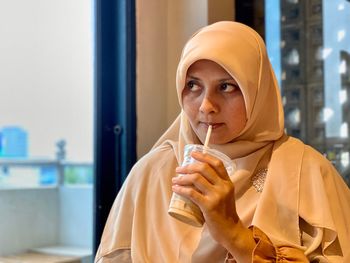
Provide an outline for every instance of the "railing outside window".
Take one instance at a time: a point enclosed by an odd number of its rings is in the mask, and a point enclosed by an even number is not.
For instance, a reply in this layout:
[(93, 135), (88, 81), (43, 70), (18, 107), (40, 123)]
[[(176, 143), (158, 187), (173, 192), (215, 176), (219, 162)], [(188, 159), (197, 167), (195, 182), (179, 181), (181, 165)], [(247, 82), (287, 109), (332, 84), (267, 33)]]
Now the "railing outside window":
[(68, 162), (66, 161), (43, 159), (0, 159), (0, 189), (9, 188), (47, 187), (55, 187), (64, 185), (69, 186), (80, 185), (78, 186), (87, 185), (85, 186), (92, 185), (93, 179), (93, 165), (89, 163)]

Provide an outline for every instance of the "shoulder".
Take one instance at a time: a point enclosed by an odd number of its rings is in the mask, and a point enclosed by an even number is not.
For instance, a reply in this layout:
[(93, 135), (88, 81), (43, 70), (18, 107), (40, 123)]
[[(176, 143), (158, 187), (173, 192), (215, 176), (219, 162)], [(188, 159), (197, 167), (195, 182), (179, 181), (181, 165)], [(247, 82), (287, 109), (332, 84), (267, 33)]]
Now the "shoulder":
[(317, 164), (320, 166), (324, 167), (328, 167), (333, 166), (331, 162), (320, 152), (318, 151), (314, 148), (306, 144), (305, 143), (304, 151), (304, 155), (303, 160), (311, 165), (312, 164)]
[(127, 178), (127, 181), (135, 181), (135, 180), (139, 183), (144, 180), (154, 179), (153, 177), (159, 178), (159, 175), (167, 175), (170, 171), (174, 170), (177, 165), (177, 161), (172, 146), (168, 144), (163, 144), (153, 149), (138, 160), (131, 170)]
[(274, 154), (278, 154), (278, 161), (284, 163), (285, 167), (289, 167), (291, 163), (294, 167), (299, 167), (299, 171), (302, 178), (306, 177), (315, 179), (316, 177), (323, 178), (341, 178), (341, 177), (331, 162), (321, 153), (314, 148), (306, 144), (300, 140), (293, 137), (287, 136), (279, 141), (275, 149)]
[(300, 140), (296, 138), (292, 137), (288, 137), (282, 145), (285, 149), (285, 154), (287, 151), (288, 155), (297, 155), (301, 157), (301, 165), (304, 166), (309, 166), (314, 168), (318, 167), (322, 168), (329, 168), (333, 167), (332, 163), (320, 152), (311, 146), (306, 144)]
[(327, 157), (323, 154), (312, 147), (308, 145), (305, 145), (304, 149), (303, 160), (303, 165), (304, 169), (306, 169), (310, 171), (317, 171), (324, 176), (331, 175), (340, 176), (331, 161), (327, 159)]
[(147, 167), (152, 167), (154, 168), (164, 166), (162, 165), (167, 164), (172, 160), (176, 160), (176, 158), (172, 146), (168, 144), (163, 144), (153, 149), (139, 159), (134, 166), (134, 168)]
[(339, 184), (344, 185), (345, 183), (344, 179), (337, 170), (334, 166), (331, 161), (326, 158), (326, 156), (311, 146), (306, 144), (299, 140), (294, 138), (294, 140), (298, 140), (303, 146), (303, 151), (299, 154), (302, 154), (301, 165), (301, 181), (309, 181), (309, 183), (314, 183), (319, 180), (321, 180), (324, 182), (322, 184), (328, 185)]

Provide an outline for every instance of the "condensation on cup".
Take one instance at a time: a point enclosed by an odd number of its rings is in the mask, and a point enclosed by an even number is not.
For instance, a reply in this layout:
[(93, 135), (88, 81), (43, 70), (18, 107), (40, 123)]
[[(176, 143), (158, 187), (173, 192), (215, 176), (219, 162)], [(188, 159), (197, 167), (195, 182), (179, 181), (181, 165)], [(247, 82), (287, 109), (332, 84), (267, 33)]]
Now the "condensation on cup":
[[(202, 213), (200, 209), (197, 205), (187, 198), (181, 196), (175, 193), (173, 193), (169, 206), (168, 213), (175, 218), (183, 222), (193, 226), (200, 227), (204, 224), (205, 221)], [(205, 147), (203, 145), (193, 144), (187, 144), (184, 149), (184, 158), (182, 163), (182, 167), (197, 161), (190, 156), (192, 151), (205, 152), (221, 160), (223, 163), (229, 175), (233, 174), (235, 167), (231, 159), (227, 156), (221, 152), (217, 150)], [(178, 175), (181, 176), (186, 176), (184, 175)]]

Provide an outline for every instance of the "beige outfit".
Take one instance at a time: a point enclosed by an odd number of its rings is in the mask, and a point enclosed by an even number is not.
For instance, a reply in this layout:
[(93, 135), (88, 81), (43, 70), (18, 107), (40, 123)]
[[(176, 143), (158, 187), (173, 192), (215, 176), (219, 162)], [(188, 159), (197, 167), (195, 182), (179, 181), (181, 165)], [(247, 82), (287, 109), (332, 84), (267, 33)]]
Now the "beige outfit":
[[(241, 133), (231, 142), (224, 145), (209, 145), (227, 154), (237, 164), (237, 170), (231, 177), (235, 187), (237, 213), (245, 226), (251, 227), (257, 242), (253, 257), (253, 262), (305, 262), (313, 260), (317, 262), (350, 262), (350, 191), (333, 167), (323, 156), (301, 142), (284, 134), (284, 124), (282, 104), (276, 80), (266, 53), (265, 45), (257, 33), (245, 25), (233, 22), (219, 22), (202, 29), (192, 36), (184, 48), (177, 71), (177, 88), (180, 105), (182, 90), (185, 85), (186, 72), (191, 64), (201, 59), (211, 60), (222, 66), (238, 83), (244, 97), (247, 115), (247, 124)], [(182, 112), (165, 134), (159, 139), (154, 148), (135, 165), (118, 195), (107, 221), (95, 262), (135, 262), (195, 262), (235, 262), (226, 250), (212, 239), (206, 227), (198, 228), (187, 225), (169, 216), (167, 211), (171, 196), (171, 177), (176, 176), (175, 167), (181, 163), (184, 145), (191, 143), (201, 143), (194, 133), (184, 112)], [(256, 175), (261, 168), (268, 168), (262, 192), (257, 191), (253, 183)]]

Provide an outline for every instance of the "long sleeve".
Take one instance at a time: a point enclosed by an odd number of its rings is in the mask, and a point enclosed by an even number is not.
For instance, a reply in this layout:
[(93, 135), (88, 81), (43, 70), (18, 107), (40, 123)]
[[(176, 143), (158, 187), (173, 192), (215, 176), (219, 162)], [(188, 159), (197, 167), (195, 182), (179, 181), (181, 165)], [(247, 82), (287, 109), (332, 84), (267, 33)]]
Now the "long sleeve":
[[(253, 263), (266, 263), (277, 262), (275, 263), (289, 262), (300, 263), (309, 262), (309, 261), (302, 251), (299, 249), (287, 246), (278, 247), (274, 246), (267, 236), (259, 229), (256, 227), (252, 227), (253, 235), (256, 242), (256, 246), (253, 251), (252, 260)], [(233, 257), (229, 254), (226, 259), (226, 263), (234, 263), (236, 262)]]
[(253, 252), (253, 262), (259, 263), (268, 262), (306, 262), (310, 262), (309, 261), (301, 250), (296, 248), (286, 246), (280, 247), (275, 247), (271, 242), (267, 236), (259, 229), (254, 227), (253, 230), (253, 234), (257, 244)]

